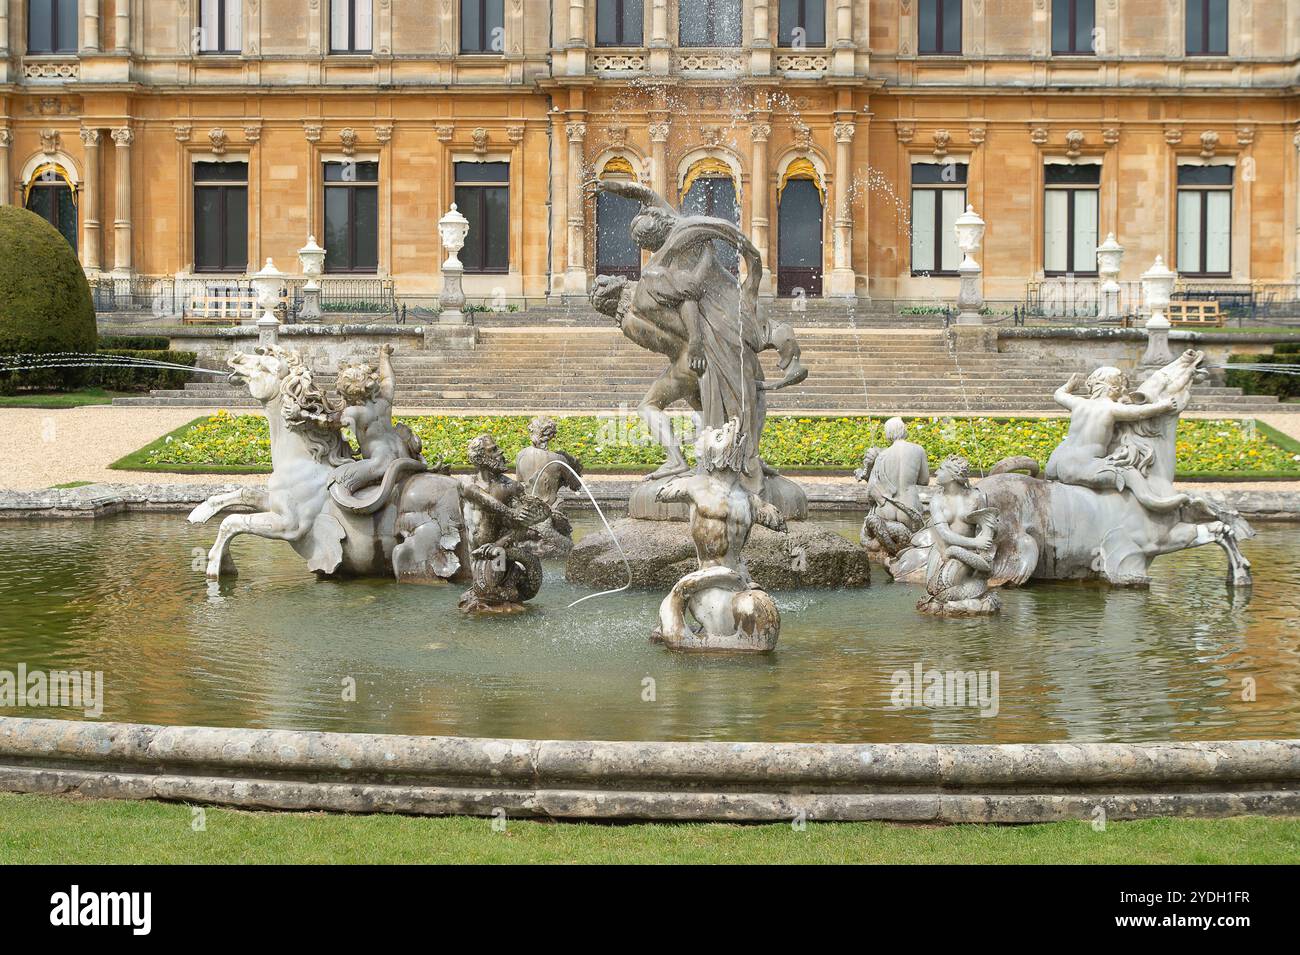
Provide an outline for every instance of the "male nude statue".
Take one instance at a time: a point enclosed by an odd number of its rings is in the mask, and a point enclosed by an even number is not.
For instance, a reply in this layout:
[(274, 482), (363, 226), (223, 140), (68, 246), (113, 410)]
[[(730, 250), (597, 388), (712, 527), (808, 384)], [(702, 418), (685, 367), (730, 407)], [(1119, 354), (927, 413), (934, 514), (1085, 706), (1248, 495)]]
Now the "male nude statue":
[(885, 449), (871, 448), (864, 457), (863, 467), (855, 472), (856, 480), (868, 482), (869, 510), (862, 529), (863, 543), (870, 549), (884, 550), (889, 556), (895, 556), (910, 543), (911, 536), (924, 524), (924, 513), (920, 498), (920, 489), (928, 485), (930, 477), (927, 453), (921, 446), (907, 440), (907, 428), (902, 419), (894, 416), (885, 423), (885, 436), (891, 445)]
[(393, 424), (394, 377), (389, 358), (394, 349), (390, 343), (380, 347), (376, 368), (364, 363), (341, 362), (335, 389), (347, 404), (339, 416), (340, 423), (350, 428), (357, 439), (362, 460), (342, 465), (334, 471), (334, 481), (351, 494), (380, 482), (391, 464), (400, 459), (418, 459), (421, 451), (420, 441), (406, 426)]
[[(1184, 494), (1161, 499), (1151, 491), (1142, 470), (1116, 455), (1117, 428), (1123, 424), (1145, 421), (1182, 410), (1173, 396), (1149, 403), (1126, 402), (1127, 381), (1122, 371), (1112, 367), (1101, 367), (1086, 378), (1076, 373), (1055, 395), (1056, 402), (1071, 412), (1069, 432), (1050, 457), (1045, 472), (1048, 479), (1099, 490), (1131, 490), (1141, 503), (1150, 510), (1167, 511), (1183, 506), (1190, 499)], [(1076, 393), (1080, 383), (1086, 384), (1087, 398)]]

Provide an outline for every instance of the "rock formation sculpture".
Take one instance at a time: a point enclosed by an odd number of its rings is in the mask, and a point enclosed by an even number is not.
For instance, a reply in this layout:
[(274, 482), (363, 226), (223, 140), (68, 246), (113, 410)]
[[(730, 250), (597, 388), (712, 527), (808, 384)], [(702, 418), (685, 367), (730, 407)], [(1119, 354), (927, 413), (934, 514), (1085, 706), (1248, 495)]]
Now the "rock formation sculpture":
[(656, 492), (661, 501), (689, 503), (690, 530), (698, 556), (699, 568), (681, 578), (661, 604), (658, 625), (651, 638), (674, 650), (768, 652), (775, 648), (780, 630), (780, 615), (773, 598), (751, 579), (742, 552), (754, 523), (784, 532), (785, 519), (775, 507), (764, 502), (746, 486), (744, 466), (752, 457), (738, 419), (733, 418), (721, 428), (704, 428), (696, 443), (697, 467), (696, 474), (675, 478)]
[(867, 482), (868, 492), (867, 512), (860, 535), (861, 542), (875, 560), (889, 560), (910, 545), (912, 536), (924, 525), (925, 515), (920, 493), (929, 483), (930, 475), (927, 454), (922, 447), (907, 440), (907, 428), (902, 419), (895, 417), (885, 423), (885, 437), (890, 443), (887, 448), (870, 448), (864, 456), (862, 467), (855, 472), (855, 480)]
[(951, 456), (943, 462), (936, 476), (938, 490), (931, 500), (930, 510), (933, 545), (929, 551), (926, 572), (927, 597), (918, 602), (917, 609), (924, 613), (945, 616), (988, 614), (997, 612), (1002, 607), (998, 595), (989, 589), (989, 578), (992, 572), (998, 526), (998, 510), (988, 505), (985, 495), (971, 484), (969, 462), (961, 456)]
[(564, 557), (573, 549), (572, 528), (568, 518), (556, 508), (561, 487), (577, 492), (581, 487), (582, 466), (576, 458), (565, 452), (550, 449), (550, 445), (557, 433), (557, 423), (549, 417), (538, 416), (529, 423), (530, 446), (522, 449), (516, 457), (515, 468), (517, 481), (545, 503), (551, 510), (551, 517), (536, 528), (540, 540), (525, 542), (522, 546), (541, 557)]

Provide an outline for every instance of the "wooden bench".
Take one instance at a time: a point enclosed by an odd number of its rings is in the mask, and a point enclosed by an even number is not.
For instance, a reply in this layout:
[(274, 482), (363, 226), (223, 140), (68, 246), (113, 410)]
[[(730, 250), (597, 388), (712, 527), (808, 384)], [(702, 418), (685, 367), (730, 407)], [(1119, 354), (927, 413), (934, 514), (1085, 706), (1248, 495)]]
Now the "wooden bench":
[(227, 289), (213, 288), (190, 296), (182, 320), (184, 325), (213, 324), (236, 325), (242, 321), (254, 318), (258, 314), (255, 294), (251, 290), (231, 288)]
[(1172, 325), (1210, 325), (1216, 327), (1223, 327), (1224, 317), (1221, 311), (1219, 300), (1213, 300), (1188, 300), (1171, 302), (1167, 311), (1167, 317)]

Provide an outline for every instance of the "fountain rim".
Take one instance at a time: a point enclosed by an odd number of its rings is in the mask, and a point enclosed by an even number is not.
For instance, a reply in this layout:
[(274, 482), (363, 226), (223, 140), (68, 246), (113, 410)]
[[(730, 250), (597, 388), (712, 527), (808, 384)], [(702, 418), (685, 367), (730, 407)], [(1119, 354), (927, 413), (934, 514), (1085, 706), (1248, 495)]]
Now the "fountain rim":
[(537, 740), (189, 726), (0, 717), (0, 790), (28, 793), (75, 793), (95, 797), (196, 802), (247, 808), (445, 815), (500, 815), (522, 818), (777, 821), (789, 820), (1024, 823), (1095, 818), (1099, 806), (1109, 819), (1185, 816), (1300, 815), (1300, 739), (1199, 742), (964, 744), (924, 743), (814, 743)]

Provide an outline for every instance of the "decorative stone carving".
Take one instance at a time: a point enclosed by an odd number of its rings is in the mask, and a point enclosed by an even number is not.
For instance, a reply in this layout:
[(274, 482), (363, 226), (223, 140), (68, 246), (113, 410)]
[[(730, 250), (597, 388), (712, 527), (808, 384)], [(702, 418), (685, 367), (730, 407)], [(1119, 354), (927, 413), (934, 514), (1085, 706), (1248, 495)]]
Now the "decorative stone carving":
[(448, 143), (452, 141), (454, 134), (454, 126), (449, 124), (442, 124), (434, 127), (439, 142)]
[[(1115, 368), (1099, 368), (1083, 383), (1076, 374), (1055, 396), (1071, 413), (1069, 433), (1049, 459), (1045, 480), (1038, 478), (1038, 463), (1017, 457), (995, 465), (978, 486), (988, 505), (998, 509), (1001, 525), (989, 584), (1018, 586), (1029, 580), (1100, 579), (1116, 585), (1147, 585), (1151, 561), (1159, 556), (1214, 542), (1228, 554), (1231, 586), (1251, 586), (1250, 565), (1240, 551), (1239, 542), (1255, 536), (1249, 524), (1235, 512), (1212, 501), (1174, 491), (1177, 421), (1190, 400), (1192, 383), (1203, 377), (1204, 353), (1188, 350), (1130, 391), (1124, 375)], [(936, 550), (937, 538), (928, 526), (913, 538), (914, 546), (889, 565), (894, 578), (919, 583)], [(1087, 395), (1075, 393), (1085, 383)]]
[(1086, 141), (1085, 135), (1081, 130), (1075, 129), (1067, 131), (1066, 138), (1066, 156), (1072, 159), (1077, 159), (1081, 154)]
[(536, 528), (541, 540), (521, 545), (541, 557), (566, 557), (573, 547), (571, 524), (563, 514), (556, 510), (560, 489), (581, 490), (581, 463), (570, 454), (549, 448), (558, 431), (555, 420), (545, 416), (533, 418), (529, 426), (530, 446), (520, 450), (515, 462), (516, 478), (530, 493), (539, 498), (551, 509), (551, 517)]
[[(61, 134), (58, 130), (50, 128), (45, 128), (40, 130), (39, 135), (41, 147), (41, 151), (48, 156), (52, 156), (61, 150)], [(112, 138), (117, 139), (117, 134), (115, 131)]]
[(487, 152), (489, 137), (488, 131), (482, 127), (473, 129), (472, 136), (473, 147), (476, 154), (482, 155)]
[(779, 54), (776, 58), (776, 69), (781, 72), (799, 72), (803, 73), (824, 72), (830, 68), (830, 58), (827, 54), (813, 53), (805, 54)]
[(214, 128), (209, 131), (208, 136), (209, 141), (213, 153), (219, 156), (223, 155), (226, 151), (228, 142), (228, 135), (226, 130), (222, 128)]
[(0, 127), (0, 148), (9, 148), (13, 142), (13, 135), (11, 130), (6, 127)]
[(662, 122), (658, 123), (651, 123), (647, 128), (648, 133), (652, 142), (661, 143), (666, 142), (669, 137), (671, 128), (668, 122)]
[(79, 77), (79, 62), (59, 61), (61, 62), (49, 62), (27, 63), (23, 64), (23, 77), (28, 80), (37, 80), (76, 81)]
[(1200, 155), (1204, 158), (1214, 158), (1220, 142), (1220, 137), (1217, 132), (1210, 130), (1202, 133), (1200, 140), (1201, 146)]
[(174, 132), (175, 138), (178, 143), (187, 143), (191, 141), (193, 132), (193, 125), (178, 125), (174, 127)]
[[(852, 143), (856, 132), (856, 124), (850, 121), (846, 122), (841, 121), (834, 124), (833, 130), (835, 139), (837, 143)], [(935, 142), (938, 143), (937, 137)]]
[(344, 155), (349, 157), (355, 154), (359, 139), (357, 131), (350, 127), (345, 127), (340, 132), (340, 138), (341, 148)]
[(82, 127), (79, 132), (80, 139), (84, 146), (89, 147), (96, 147), (100, 144), (101, 134), (99, 129), (89, 128)]
[(379, 145), (387, 145), (391, 142), (394, 130), (394, 126), (389, 124), (378, 125), (374, 128), (374, 132), (376, 141)]
[(972, 126), (969, 130), (969, 137), (971, 144), (976, 146), (981, 145), (986, 141), (986, 137), (987, 131), (985, 126)]
[(868, 494), (867, 512), (860, 535), (861, 542), (873, 559), (885, 561), (893, 558), (910, 545), (912, 536), (923, 527), (925, 517), (919, 491), (929, 484), (930, 475), (927, 455), (924, 448), (907, 440), (907, 428), (902, 419), (895, 417), (885, 423), (885, 437), (891, 443), (885, 448), (870, 448), (863, 457), (862, 467), (855, 472), (855, 480), (867, 482)]
[(597, 53), (591, 60), (593, 72), (601, 73), (608, 72), (635, 72), (644, 71), (646, 64), (646, 57), (641, 54)]
[(323, 135), (323, 126), (319, 124), (308, 123), (303, 125), (305, 137), (309, 143), (318, 143), (321, 139)]
[(911, 124), (899, 124), (896, 128), (897, 137), (900, 143), (909, 144), (913, 141), (915, 133), (915, 126)]
[(1113, 146), (1119, 143), (1121, 136), (1121, 130), (1117, 127), (1106, 127), (1103, 132), (1103, 142), (1108, 146)]
[(629, 129), (627, 125), (623, 124), (613, 124), (608, 127), (608, 131), (611, 145), (618, 147), (626, 146), (628, 139)]
[(580, 143), (584, 142), (587, 134), (587, 124), (579, 122), (567, 123), (566, 130), (567, 139), (571, 143)]
[(1167, 127), (1165, 131), (1165, 140), (1168, 145), (1175, 146), (1181, 144), (1183, 137), (1183, 131), (1181, 127)]
[(971, 485), (969, 461), (959, 456), (951, 456), (943, 462), (936, 477), (938, 489), (931, 501), (931, 521), (928, 529), (935, 543), (929, 554), (926, 573), (927, 596), (917, 603), (917, 609), (923, 613), (942, 616), (985, 615), (998, 612), (1001, 607), (1000, 597), (988, 587), (993, 570), (999, 521), (997, 508), (990, 505), (983, 492)]
[(246, 125), (243, 130), (245, 142), (250, 145), (255, 145), (260, 142), (262, 131), (260, 125)]
[(812, 132), (810, 127), (805, 123), (800, 120), (795, 120), (792, 125), (793, 138), (796, 146), (800, 149), (806, 150), (812, 147)]
[(759, 122), (751, 125), (750, 129), (751, 141), (761, 143), (769, 141), (772, 133), (772, 127), (770, 123), (764, 122)]
[(1043, 126), (1036, 126), (1031, 129), (1031, 141), (1036, 145), (1044, 145), (1048, 142), (1049, 136), (1049, 131), (1047, 127)]
[(936, 159), (942, 159), (946, 157), (951, 139), (951, 135), (949, 131), (945, 129), (940, 129), (933, 132), (933, 140), (934, 144), (933, 153)]
[(745, 486), (745, 463), (751, 456), (738, 418), (733, 418), (720, 428), (704, 428), (696, 444), (698, 466), (695, 475), (678, 477), (659, 489), (656, 496), (661, 503), (689, 503), (689, 527), (698, 557), (698, 569), (680, 579), (660, 606), (659, 621), (650, 638), (676, 651), (771, 652), (779, 638), (780, 614), (773, 598), (751, 579), (742, 552), (755, 522), (778, 532), (786, 530), (785, 521), (779, 510), (763, 502)]
[(1247, 147), (1253, 145), (1256, 133), (1254, 126), (1244, 125), (1238, 127), (1236, 131), (1237, 142), (1240, 147)]
[(524, 603), (539, 592), (542, 582), (542, 566), (539, 558), (521, 545), (538, 535), (534, 528), (551, 518), (551, 510), (542, 500), (530, 494), (522, 484), (506, 476), (507, 462), (492, 436), (484, 434), (469, 442), (468, 458), (475, 471), (463, 484), (464, 514), (471, 551), (473, 586), (461, 596), (459, 606), (462, 611), (474, 613), (513, 613), (523, 611)]
[[(227, 364), (263, 408), (270, 427), (272, 477), (265, 487), (249, 486), (210, 498), (190, 514), (191, 523), (201, 524), (230, 507), (245, 506), (256, 512), (226, 516), (207, 560), (207, 576), (214, 579), (236, 573), (228, 548), (232, 539), (243, 533), (287, 542), (306, 560), (308, 569), (321, 576), (395, 577), (401, 581), (468, 581), (470, 574), (461, 503), (461, 483), (441, 470), (430, 471), (420, 455), (419, 441), (404, 425), (391, 425), (391, 408), (395, 388), (387, 350), (381, 352), (378, 368), (350, 363), (339, 373), (345, 396), (330, 397), (314, 382), (311, 370), (298, 352), (272, 343), (252, 353), (232, 355)], [(354, 427), (366, 458), (356, 463), (341, 428)], [(376, 490), (365, 486), (381, 472)], [(345, 484), (369, 493), (354, 495)]]
[(511, 143), (517, 145), (523, 141), (525, 134), (525, 127), (521, 126), (512, 126), (507, 128), (507, 136)]

